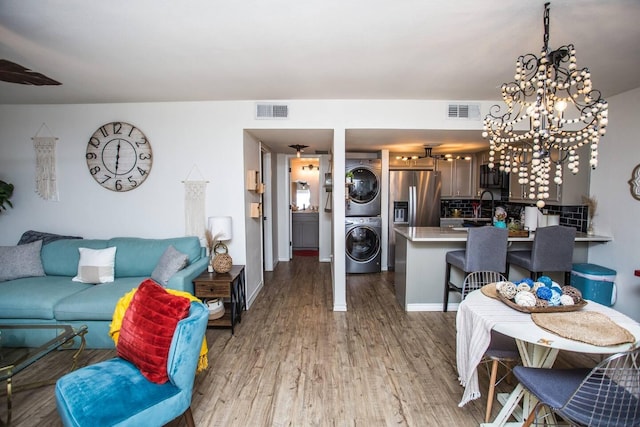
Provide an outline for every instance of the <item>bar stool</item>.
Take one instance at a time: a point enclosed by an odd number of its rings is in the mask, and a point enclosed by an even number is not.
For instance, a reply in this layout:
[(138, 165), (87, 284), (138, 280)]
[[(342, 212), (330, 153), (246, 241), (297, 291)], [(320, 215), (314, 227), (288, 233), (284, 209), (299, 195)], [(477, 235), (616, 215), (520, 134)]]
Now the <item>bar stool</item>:
[(510, 251), (507, 255), (506, 277), (509, 278), (509, 272), (511, 264), (524, 268), (530, 272), (530, 276), (533, 280), (537, 280), (544, 272), (564, 272), (564, 276), (565, 284), (569, 284), (572, 267), (572, 263), (575, 240), (576, 229), (572, 227), (560, 226), (549, 226), (536, 229), (531, 251)]
[[(451, 271), (451, 267), (454, 266), (464, 272), (465, 279), (470, 272), (479, 271), (492, 271), (501, 273), (505, 272), (505, 268), (508, 238), (508, 230), (505, 228), (499, 228), (491, 226), (469, 228), (465, 250), (452, 251), (446, 252), (446, 270), (444, 288), (444, 294), (443, 311), (447, 312), (448, 307), (449, 291), (457, 292), (462, 294), (462, 287), (457, 286), (450, 281)], [(462, 295), (463, 298), (467, 295)]]

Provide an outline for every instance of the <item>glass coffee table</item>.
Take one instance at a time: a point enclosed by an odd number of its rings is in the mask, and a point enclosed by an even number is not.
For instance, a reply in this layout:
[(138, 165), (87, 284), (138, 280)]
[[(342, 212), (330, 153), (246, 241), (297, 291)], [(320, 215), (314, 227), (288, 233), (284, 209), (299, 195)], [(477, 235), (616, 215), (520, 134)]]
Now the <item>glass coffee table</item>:
[[(0, 421), (0, 425), (9, 425), (11, 421), (12, 393), (55, 383), (56, 379), (49, 379), (22, 385), (13, 390), (12, 377), (26, 369), (40, 359), (55, 350), (61, 348), (73, 347), (75, 337), (80, 337), (80, 344), (72, 356), (72, 363), (70, 371), (76, 369), (79, 357), (86, 345), (85, 336), (88, 328), (84, 325), (79, 328), (74, 328), (69, 325), (61, 324), (20, 324), (10, 325), (0, 324), (0, 382), (6, 381), (7, 409), (7, 422)], [(11, 347), (3, 345), (3, 335), (7, 343), (14, 330), (29, 330), (35, 333), (43, 333), (50, 332), (56, 336), (38, 347)]]

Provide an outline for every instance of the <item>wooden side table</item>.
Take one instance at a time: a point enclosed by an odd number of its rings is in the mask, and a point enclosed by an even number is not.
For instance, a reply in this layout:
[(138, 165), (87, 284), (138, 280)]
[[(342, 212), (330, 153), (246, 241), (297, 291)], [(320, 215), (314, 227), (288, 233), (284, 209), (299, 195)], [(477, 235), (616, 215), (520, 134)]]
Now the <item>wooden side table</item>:
[(231, 333), (234, 334), (234, 327), (236, 323), (241, 321), (241, 313), (246, 307), (244, 265), (233, 265), (230, 271), (226, 273), (210, 273), (205, 271), (197, 277), (194, 281), (195, 296), (200, 299), (223, 298), (225, 309), (225, 315), (218, 319), (209, 320), (208, 326), (231, 328)]

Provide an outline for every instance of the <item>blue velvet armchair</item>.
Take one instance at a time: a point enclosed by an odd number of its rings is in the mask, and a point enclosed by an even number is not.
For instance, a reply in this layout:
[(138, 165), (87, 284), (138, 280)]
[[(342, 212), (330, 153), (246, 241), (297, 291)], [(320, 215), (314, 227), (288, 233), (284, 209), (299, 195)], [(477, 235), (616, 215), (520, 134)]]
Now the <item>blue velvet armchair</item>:
[(148, 381), (132, 363), (118, 357), (79, 369), (60, 378), (56, 385), (56, 401), (59, 414), (65, 426), (161, 426), (184, 414), (188, 426), (195, 426), (190, 406), (195, 375), (208, 319), (208, 310), (204, 304), (197, 302), (191, 302), (188, 317), (178, 322), (172, 339), (168, 357), (167, 370), (169, 381), (163, 384), (158, 384)]

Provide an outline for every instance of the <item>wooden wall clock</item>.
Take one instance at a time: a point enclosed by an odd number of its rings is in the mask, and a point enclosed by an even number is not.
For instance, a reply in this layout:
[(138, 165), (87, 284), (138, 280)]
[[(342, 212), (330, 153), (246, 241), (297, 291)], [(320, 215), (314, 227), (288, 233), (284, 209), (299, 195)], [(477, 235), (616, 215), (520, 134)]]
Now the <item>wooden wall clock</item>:
[(147, 138), (141, 130), (131, 124), (123, 122), (112, 122), (99, 127), (90, 138), (87, 145), (86, 156), (87, 166), (91, 175), (101, 186), (112, 191), (123, 192), (135, 189), (141, 185), (148, 177), (152, 167), (153, 157), (151, 147)]

